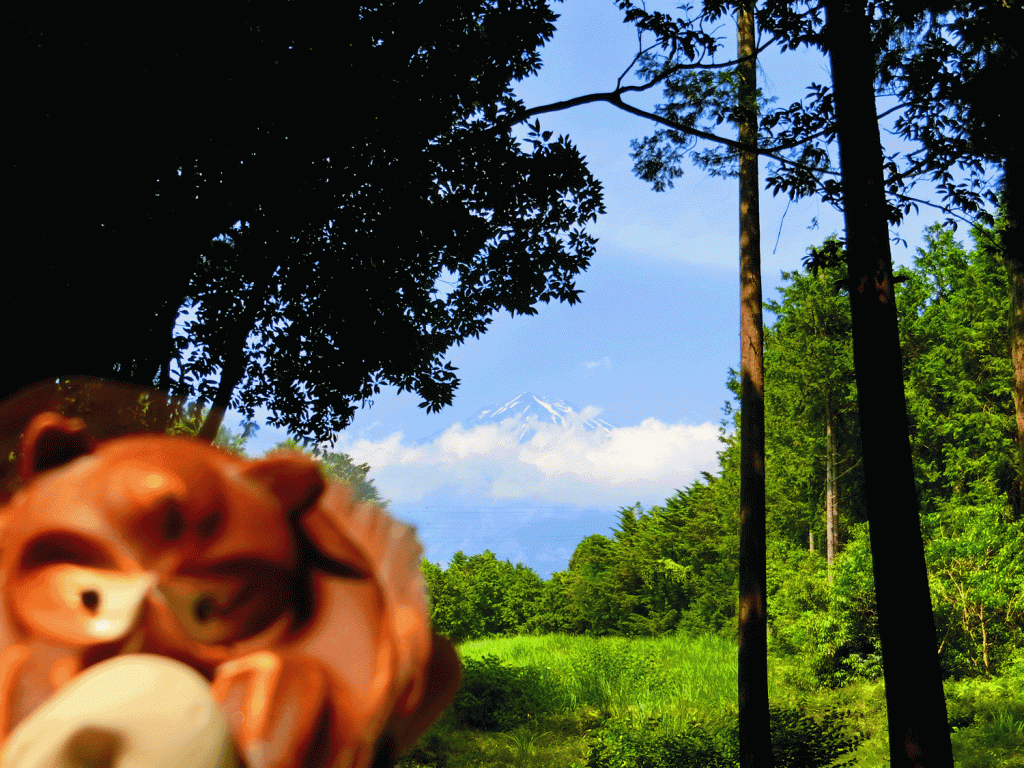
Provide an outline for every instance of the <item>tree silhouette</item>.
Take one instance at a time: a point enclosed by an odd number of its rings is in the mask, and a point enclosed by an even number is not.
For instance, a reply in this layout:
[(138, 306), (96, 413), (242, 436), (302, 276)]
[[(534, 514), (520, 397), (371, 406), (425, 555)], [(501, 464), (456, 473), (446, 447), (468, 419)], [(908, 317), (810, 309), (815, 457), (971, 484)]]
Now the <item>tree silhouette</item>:
[(445, 356), (450, 347), (484, 332), (494, 312), (531, 314), (540, 302), (579, 300), (574, 278), (588, 266), (595, 242), (584, 230), (602, 208), (600, 187), (568, 140), (537, 137), (535, 143), (518, 144), (503, 117), (518, 108), (510, 84), (539, 68), (539, 48), (552, 34), (555, 15), (539, 0), (454, 0), (439, 14), (432, 7), (397, 2), (324, 4), (276, 0), (259, 4), (231, 0), (216, 5), (185, 3), (169, 14), (158, 8), (76, 8), (54, 15), (26, 5), (13, 11), (9, 48), (15, 79), (8, 108), (16, 115), (9, 183), (15, 198), (0, 312), (12, 333), (0, 382), (0, 395), (47, 377), (85, 374), (159, 387), (215, 408), (270, 409), (272, 422), (301, 437), (328, 439), (385, 384), (416, 393), (429, 410), (449, 404), (459, 379)]

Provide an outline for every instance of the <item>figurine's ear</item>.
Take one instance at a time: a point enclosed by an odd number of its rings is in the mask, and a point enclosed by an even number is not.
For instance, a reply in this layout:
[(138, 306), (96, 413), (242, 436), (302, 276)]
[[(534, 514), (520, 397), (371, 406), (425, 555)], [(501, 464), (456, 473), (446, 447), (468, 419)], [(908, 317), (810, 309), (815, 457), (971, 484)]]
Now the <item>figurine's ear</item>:
[(279, 499), (286, 510), (291, 513), (304, 511), (314, 504), (324, 490), (325, 482), (315, 462), (297, 453), (279, 453), (251, 463), (243, 470), (243, 475), (267, 487), (274, 496)]
[(85, 422), (79, 418), (68, 418), (53, 412), (47, 412), (35, 416), (28, 425), (19, 443), (18, 471), (22, 480), (26, 481), (42, 472), (69, 462), (92, 451), (92, 442), (85, 432)]

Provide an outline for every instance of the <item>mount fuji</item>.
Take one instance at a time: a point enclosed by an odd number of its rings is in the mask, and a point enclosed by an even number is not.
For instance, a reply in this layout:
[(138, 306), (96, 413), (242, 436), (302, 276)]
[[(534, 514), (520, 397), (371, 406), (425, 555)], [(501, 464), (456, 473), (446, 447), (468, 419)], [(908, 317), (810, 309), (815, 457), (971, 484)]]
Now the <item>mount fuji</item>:
[[(468, 431), (480, 426), (497, 425), (505, 432), (511, 433), (519, 444), (528, 443), (542, 426), (551, 426), (567, 432), (575, 428), (584, 432), (608, 434), (617, 426), (589, 414), (590, 408), (582, 410), (565, 400), (553, 400), (535, 395), (530, 392), (524, 392), (509, 401), (482, 408), (469, 418), (459, 420), (458, 425)], [(417, 442), (422, 445), (432, 442), (442, 435), (446, 430), (440, 430)]]
[(616, 426), (579, 410), (574, 405), (563, 400), (551, 400), (537, 396), (529, 392), (524, 392), (506, 403), (483, 408), (463, 424), (467, 430), (478, 426), (496, 424), (513, 432), (520, 443), (528, 442), (533, 436), (540, 425), (551, 425), (567, 429), (577, 427), (587, 432), (610, 432)]

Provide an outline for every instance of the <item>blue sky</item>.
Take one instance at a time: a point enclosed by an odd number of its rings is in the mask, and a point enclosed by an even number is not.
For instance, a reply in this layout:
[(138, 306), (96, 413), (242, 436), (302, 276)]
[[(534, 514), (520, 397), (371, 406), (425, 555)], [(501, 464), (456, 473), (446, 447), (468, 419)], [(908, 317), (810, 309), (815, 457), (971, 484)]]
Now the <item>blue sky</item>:
[[(384, 392), (340, 435), (337, 448), (374, 467), (371, 475), (397, 515), (417, 525), (429, 559), (444, 564), (458, 548), (471, 555), (489, 548), (501, 558), (524, 562), (543, 576), (566, 567), (575, 544), (591, 533), (609, 534), (620, 506), (658, 504), (716, 465), (717, 430), (728, 393), (725, 384), (729, 367), (738, 367), (738, 218), (735, 180), (713, 179), (693, 167), (667, 192), (657, 193), (633, 176), (628, 143), (653, 131), (652, 124), (602, 103), (540, 116), (542, 129), (570, 136), (604, 186), (608, 211), (590, 230), (601, 239), (590, 269), (577, 280), (584, 296), (578, 305), (541, 305), (536, 317), (497, 316), (486, 334), (450, 352), (461, 379), (454, 405), (438, 414), (425, 414), (414, 395)], [(612, 88), (638, 48), (636, 36), (611, 1), (569, 0), (553, 7), (561, 14), (553, 40), (542, 50), (544, 68), (516, 89), (527, 107)], [(465, 430), (459, 425), (481, 407), (508, 401), (525, 390), (587, 408), (619, 427), (607, 441), (580, 434), (569, 440), (518, 446), (496, 432)], [(775, 298), (781, 271), (798, 269), (807, 249), (843, 227), (840, 215), (815, 199), (792, 204), (765, 194), (761, 200), (764, 298)], [(814, 54), (763, 58), (759, 86), (783, 104), (796, 100), (809, 82), (828, 82), (827, 62)], [(939, 217), (927, 213), (907, 219), (899, 233), (911, 246), (894, 245), (894, 260), (908, 264), (924, 227)], [(253, 453), (270, 446), (280, 436), (265, 428), (251, 447)], [(649, 109), (659, 98), (653, 91), (632, 102)]]

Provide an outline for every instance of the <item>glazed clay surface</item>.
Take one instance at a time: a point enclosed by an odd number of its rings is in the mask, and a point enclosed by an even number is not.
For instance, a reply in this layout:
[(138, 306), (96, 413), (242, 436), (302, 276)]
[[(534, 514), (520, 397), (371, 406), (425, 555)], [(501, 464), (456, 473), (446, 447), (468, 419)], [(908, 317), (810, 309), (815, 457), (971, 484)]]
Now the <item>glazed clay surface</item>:
[[(239, 459), (192, 438), (147, 433), (92, 443), (78, 420), (47, 412), (32, 419), (19, 444), (18, 464), (21, 486), (0, 511), (0, 728), (3, 768), (23, 768), (11, 745), (42, 714), (75, 698), (58, 694), (92, 668), (88, 682), (104, 674), (108, 660), (132, 655), (171, 675), (154, 656), (192, 669), (224, 716), (232, 759), (249, 768), (312, 768), (383, 765), (409, 746), (454, 697), (460, 668), (450, 643), (431, 634), (419, 562), (422, 551), (411, 530), (374, 506), (353, 502), (345, 485), (325, 481), (312, 458), (288, 452), (253, 461)], [(105, 765), (125, 767), (142, 718), (128, 718), (119, 726), (104, 720), (101, 729), (115, 742)], [(101, 727), (85, 712), (81, 733)], [(134, 667), (114, 664), (122, 678)]]

